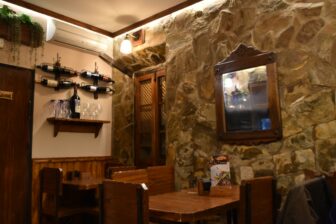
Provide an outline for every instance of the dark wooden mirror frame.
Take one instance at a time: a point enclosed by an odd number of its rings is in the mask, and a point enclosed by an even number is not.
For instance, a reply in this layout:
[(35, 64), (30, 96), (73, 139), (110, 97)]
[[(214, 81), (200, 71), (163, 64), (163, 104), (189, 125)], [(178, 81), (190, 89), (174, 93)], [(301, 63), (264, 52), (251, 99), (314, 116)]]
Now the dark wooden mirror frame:
[[(262, 52), (251, 47), (241, 44), (237, 49), (233, 51), (229, 57), (218, 63), (215, 67), (215, 91), (217, 126), (217, 130), (218, 138), (224, 142), (229, 144), (248, 145), (264, 143), (275, 141), (282, 138), (282, 130), (281, 117), (276, 69), (276, 55), (272, 52)], [(271, 127), (267, 130), (255, 130), (251, 131), (242, 130), (236, 131), (228, 130), (226, 120), (224, 97), (223, 84), (222, 78), (223, 74), (237, 71), (264, 65), (266, 66), (268, 101), (268, 115), (271, 122)]]

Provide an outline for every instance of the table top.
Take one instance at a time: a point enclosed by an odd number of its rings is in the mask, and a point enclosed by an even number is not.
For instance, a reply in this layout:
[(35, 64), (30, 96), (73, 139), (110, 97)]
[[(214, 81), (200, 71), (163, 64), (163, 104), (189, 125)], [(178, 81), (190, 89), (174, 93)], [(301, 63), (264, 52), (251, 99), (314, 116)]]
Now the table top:
[(89, 178), (85, 179), (81, 179), (67, 180), (62, 182), (63, 185), (68, 187), (72, 187), (77, 189), (80, 190), (87, 190), (99, 188), (97, 187), (101, 184), (102, 184), (104, 179), (102, 178)]
[(189, 222), (201, 220), (205, 217), (220, 212), (225, 212), (227, 209), (238, 208), (239, 204), (239, 186), (232, 186), (230, 190), (233, 194), (227, 194), (227, 196), (211, 196), (207, 195), (203, 196), (198, 195), (195, 190), (185, 190), (178, 192), (174, 192), (151, 196), (149, 198), (149, 209), (150, 217), (154, 219), (158, 219), (177, 222)]

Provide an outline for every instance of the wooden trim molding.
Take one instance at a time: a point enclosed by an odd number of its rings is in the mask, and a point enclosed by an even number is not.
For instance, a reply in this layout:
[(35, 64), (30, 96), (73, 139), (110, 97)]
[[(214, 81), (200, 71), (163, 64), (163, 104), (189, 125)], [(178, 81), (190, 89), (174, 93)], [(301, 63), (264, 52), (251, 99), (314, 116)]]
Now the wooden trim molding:
[(7, 2), (15, 4), (32, 10), (52, 17), (71, 23), (93, 31), (113, 38), (119, 35), (146, 24), (160, 18), (168, 15), (176, 11), (180, 10), (201, 1), (203, 0), (187, 0), (177, 5), (162, 11), (147, 18), (137, 22), (131, 25), (114, 32), (111, 32), (89, 24), (80, 21), (53, 11), (47, 9), (27, 2), (20, 0), (4, 0)]

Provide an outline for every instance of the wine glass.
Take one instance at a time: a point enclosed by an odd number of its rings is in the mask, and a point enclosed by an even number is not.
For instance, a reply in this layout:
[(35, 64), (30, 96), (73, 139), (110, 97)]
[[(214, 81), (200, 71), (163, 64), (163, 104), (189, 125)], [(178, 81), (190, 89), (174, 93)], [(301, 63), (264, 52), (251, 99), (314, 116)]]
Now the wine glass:
[(88, 111), (89, 107), (89, 103), (87, 102), (82, 102), (81, 107), (81, 117), (84, 119), (89, 118), (89, 113)]
[(60, 101), (56, 100), (53, 99), (49, 101), (48, 108), (48, 115), (51, 117), (56, 117), (58, 116), (57, 111), (57, 107), (59, 102)]
[(88, 103), (88, 118), (90, 119), (94, 119), (95, 106), (93, 102), (89, 102), (91, 103)]
[(69, 104), (67, 100), (60, 100), (60, 108), (59, 117), (62, 118), (67, 118), (67, 117), (69, 113)]
[(102, 106), (101, 103), (97, 103), (97, 107), (96, 112), (97, 110), (97, 116), (101, 114), (102, 110)]
[(97, 106), (98, 108), (97, 104), (98, 103), (92, 102), (91, 105), (91, 113), (92, 119), (97, 119)]
[(64, 118), (70, 118), (71, 111), (70, 110), (70, 104), (69, 100), (64, 100), (62, 105), (63, 117)]

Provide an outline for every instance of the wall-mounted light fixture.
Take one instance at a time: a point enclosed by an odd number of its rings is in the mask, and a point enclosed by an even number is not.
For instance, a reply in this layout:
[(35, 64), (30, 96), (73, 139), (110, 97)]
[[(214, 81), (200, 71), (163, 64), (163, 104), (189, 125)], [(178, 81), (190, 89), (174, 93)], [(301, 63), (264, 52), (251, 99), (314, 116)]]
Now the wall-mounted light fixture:
[(126, 34), (125, 39), (121, 42), (120, 51), (121, 53), (126, 54), (130, 54), (132, 51), (132, 43), (131, 43), (129, 34)]
[(130, 54), (132, 51), (133, 47), (138, 46), (144, 43), (145, 43), (145, 34), (144, 30), (141, 29), (139, 30), (129, 34), (126, 34), (125, 39), (121, 42), (120, 51), (121, 53), (126, 54)]

